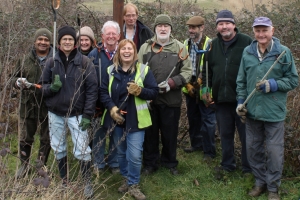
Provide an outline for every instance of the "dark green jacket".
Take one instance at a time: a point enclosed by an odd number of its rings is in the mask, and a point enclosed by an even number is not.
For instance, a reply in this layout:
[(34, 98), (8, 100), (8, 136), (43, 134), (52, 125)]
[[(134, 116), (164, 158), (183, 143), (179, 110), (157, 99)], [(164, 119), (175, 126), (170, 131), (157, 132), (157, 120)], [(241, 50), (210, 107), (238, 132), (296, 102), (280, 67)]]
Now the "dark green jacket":
[[(32, 86), (30, 89), (24, 89), (21, 91), (20, 102), (21, 100), (20, 111), (20, 118), (45, 118), (47, 115), (47, 109), (43, 99), (41, 90), (36, 88)], [(14, 84), (18, 78), (25, 78), (31, 83), (38, 83), (39, 80), (44, 67), (45, 62), (40, 63), (37, 57), (34, 49), (32, 49), (30, 53), (25, 57), (24, 63), (22, 63), (24, 59), (20, 59), (15, 67), (12, 79), (12, 84), (16, 89), (20, 89)], [(52, 47), (51, 47), (46, 59), (52, 55)]]
[[(213, 39), (211, 51), (205, 56), (205, 61), (208, 60), (208, 83), (209, 87), (212, 87), (212, 92), (213, 98), (216, 103), (225, 103), (236, 102), (236, 86), (236, 80), (244, 48), (251, 44), (252, 40), (250, 36), (240, 33), (236, 27), (236, 35), (232, 44), (228, 47), (226, 52), (223, 46), (223, 41), (220, 33), (217, 34), (217, 38)], [(207, 68), (203, 67), (202, 75), (204, 85), (206, 82), (206, 69)]]

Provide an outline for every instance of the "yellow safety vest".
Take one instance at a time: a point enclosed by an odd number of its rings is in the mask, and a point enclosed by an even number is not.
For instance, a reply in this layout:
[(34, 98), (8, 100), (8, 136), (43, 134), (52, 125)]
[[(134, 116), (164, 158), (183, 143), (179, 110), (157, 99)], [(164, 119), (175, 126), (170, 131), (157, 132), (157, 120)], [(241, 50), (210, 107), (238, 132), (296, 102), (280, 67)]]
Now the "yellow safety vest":
[[(147, 103), (146, 100), (144, 100), (136, 96), (135, 97), (135, 102), (137, 113), (138, 124), (138, 128), (141, 129), (151, 126), (152, 124), (150, 113), (148, 109)], [(143, 82), (147, 73), (148, 73), (149, 67), (143, 64), (137, 63), (136, 68), (135, 83), (141, 87), (143, 88)], [(111, 74), (112, 71), (114, 67), (114, 65), (112, 65), (107, 68), (107, 72), (109, 75), (109, 83), (108, 88), (109, 94), (111, 97), (111, 88), (114, 77)], [(104, 117), (106, 115), (107, 110), (106, 108), (103, 115)], [(104, 121), (104, 118), (103, 116), (102, 121), (102, 125)]]

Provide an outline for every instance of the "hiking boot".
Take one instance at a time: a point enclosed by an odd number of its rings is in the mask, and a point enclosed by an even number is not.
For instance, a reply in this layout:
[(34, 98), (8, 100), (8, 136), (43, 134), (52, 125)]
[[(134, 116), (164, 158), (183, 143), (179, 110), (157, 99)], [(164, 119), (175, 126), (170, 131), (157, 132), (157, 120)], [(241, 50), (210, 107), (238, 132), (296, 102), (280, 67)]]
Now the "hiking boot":
[(113, 175), (121, 173), (120, 172), (120, 171), (119, 167), (111, 167), (110, 170)]
[(202, 151), (202, 148), (201, 147), (197, 148), (193, 147), (187, 147), (189, 148), (184, 148), (184, 151), (187, 153), (191, 153), (197, 151)]
[(124, 179), (123, 184), (118, 188), (118, 192), (122, 193), (126, 193), (127, 192), (129, 187), (127, 183), (127, 179)]
[(25, 163), (21, 165), (17, 172), (17, 179), (24, 178), (24, 177), (26, 174), (27, 172), (28, 174), (29, 170), (28, 164), (25, 164)]
[(87, 181), (85, 184), (84, 189), (84, 197), (89, 199), (90, 198), (93, 196), (93, 188), (91, 183), (89, 182), (91, 181)]
[(212, 162), (213, 158), (209, 155), (208, 154), (204, 154), (203, 161), (204, 162), (208, 163)]
[(264, 186), (254, 186), (250, 192), (247, 194), (252, 197), (257, 197), (261, 195), (261, 194), (265, 192), (266, 188), (265, 184)]
[(133, 185), (131, 185), (128, 189), (128, 193), (137, 200), (145, 200), (146, 198), (146, 197), (141, 191), (139, 188), (139, 185), (137, 184)]
[(143, 167), (142, 174), (147, 175), (149, 175), (155, 172), (155, 169), (152, 167), (145, 167), (144, 169)]
[(268, 199), (269, 200), (280, 200), (280, 197), (278, 193), (276, 192), (270, 192), (269, 190)]
[(178, 175), (179, 173), (176, 167), (172, 167), (171, 169), (170, 167), (170, 173), (173, 175)]
[(81, 160), (79, 161), (80, 165), (80, 169), (82, 174), (82, 177), (84, 185), (84, 194), (85, 198), (91, 198), (93, 195), (93, 188), (91, 182), (91, 161), (85, 161)]

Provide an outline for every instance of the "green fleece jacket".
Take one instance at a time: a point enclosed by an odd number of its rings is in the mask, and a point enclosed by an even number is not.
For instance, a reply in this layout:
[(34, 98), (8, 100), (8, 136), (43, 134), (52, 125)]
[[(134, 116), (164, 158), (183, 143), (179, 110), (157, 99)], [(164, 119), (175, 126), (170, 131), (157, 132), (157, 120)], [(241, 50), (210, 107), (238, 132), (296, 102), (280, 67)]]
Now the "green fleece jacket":
[[(171, 89), (169, 92), (163, 94), (159, 94), (157, 98), (152, 102), (155, 104), (164, 104), (170, 107), (180, 107), (182, 102), (181, 89), (188, 81), (189, 83), (192, 73), (192, 67), (190, 59), (180, 60), (178, 54), (181, 49), (182, 51), (180, 55), (182, 57), (186, 57), (188, 54), (186, 47), (182, 43), (175, 39), (171, 38), (170, 39), (169, 43), (162, 47), (162, 51), (158, 53), (153, 52), (158, 52), (161, 47), (157, 42), (156, 35), (154, 37), (146, 41), (141, 47), (138, 54), (138, 59), (140, 63), (144, 63), (148, 62), (148, 65), (152, 71), (156, 80), (158, 84), (166, 80), (171, 71), (177, 64), (177, 66), (170, 77), (176, 84), (176, 88)], [(152, 51), (151, 45), (155, 42), (155, 44)]]
[[(235, 27), (236, 35), (232, 41), (231, 45), (225, 51), (222, 38), (219, 32), (216, 39), (215, 37), (212, 42), (212, 46), (210, 52), (206, 54), (204, 60), (208, 62), (208, 84), (212, 89), (213, 100), (217, 103), (236, 103), (236, 80), (238, 72), (243, 51), (245, 47), (251, 44), (252, 40), (250, 36), (240, 33)], [(206, 83), (206, 69), (207, 68), (203, 67), (202, 74), (203, 79), (203, 83)]]

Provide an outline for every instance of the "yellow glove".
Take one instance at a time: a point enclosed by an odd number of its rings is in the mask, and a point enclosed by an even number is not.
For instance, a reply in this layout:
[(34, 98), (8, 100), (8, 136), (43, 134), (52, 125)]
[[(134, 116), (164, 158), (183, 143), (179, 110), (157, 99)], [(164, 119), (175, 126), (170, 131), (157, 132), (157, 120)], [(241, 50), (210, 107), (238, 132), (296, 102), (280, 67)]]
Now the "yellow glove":
[(141, 92), (142, 88), (137, 85), (137, 84), (133, 82), (129, 82), (127, 83), (127, 87), (128, 93), (129, 93), (135, 96), (138, 96)]
[(115, 106), (110, 110), (110, 115), (113, 119), (115, 121), (119, 124), (123, 124), (124, 120), (125, 120), (118, 112), (118, 108), (119, 107)]
[(195, 89), (192, 84), (188, 83), (187, 82), (186, 86), (185, 86), (188, 92), (188, 93), (191, 97), (195, 97)]

